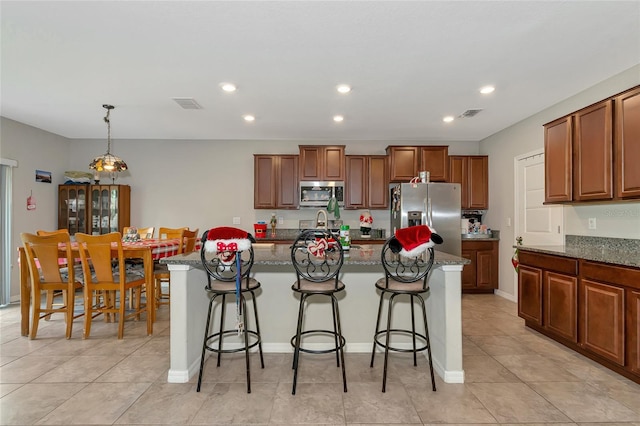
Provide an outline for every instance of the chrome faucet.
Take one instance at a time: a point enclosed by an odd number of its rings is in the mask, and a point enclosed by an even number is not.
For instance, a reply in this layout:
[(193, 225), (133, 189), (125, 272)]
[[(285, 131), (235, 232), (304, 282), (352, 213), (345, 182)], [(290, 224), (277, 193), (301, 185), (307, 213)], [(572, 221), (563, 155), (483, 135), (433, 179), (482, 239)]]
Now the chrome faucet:
[[(321, 229), (327, 229), (328, 224), (328, 220), (327, 213), (325, 210), (321, 209), (317, 211), (316, 218), (316, 228)], [(323, 221), (320, 220), (320, 216), (321, 216), (325, 217)]]

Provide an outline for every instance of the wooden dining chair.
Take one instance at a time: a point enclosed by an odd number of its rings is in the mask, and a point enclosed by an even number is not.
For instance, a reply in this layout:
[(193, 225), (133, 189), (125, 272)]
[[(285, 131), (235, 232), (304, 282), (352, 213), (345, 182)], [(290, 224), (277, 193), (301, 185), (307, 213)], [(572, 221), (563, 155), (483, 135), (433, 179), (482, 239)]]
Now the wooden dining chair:
[(141, 237), (139, 238), (143, 240), (145, 239), (149, 239), (153, 238), (155, 227), (148, 227), (144, 228), (125, 226), (123, 229), (123, 235), (125, 235), (129, 233), (132, 229), (135, 229), (137, 234)]
[[(46, 305), (47, 309), (52, 309), (54, 304), (55, 298), (63, 296), (63, 291), (56, 291), (50, 290), (46, 292), (47, 297), (46, 301)], [(69, 235), (68, 229), (64, 228), (51, 231), (41, 230), (36, 230), (36, 235), (40, 236), (44, 236), (60, 234), (64, 234)], [(61, 263), (60, 266), (62, 274), (66, 273), (65, 269), (69, 266), (65, 263)], [(44, 317), (44, 321), (50, 321), (52, 315), (48, 315)], [(81, 273), (81, 267), (75, 270), (76, 274)], [(60, 305), (60, 306), (64, 306), (64, 300)], [(79, 261), (78, 264), (79, 267)]]
[[(79, 245), (80, 256), (85, 276), (92, 279), (86, 279), (84, 288), (85, 324), (83, 338), (89, 338), (90, 334), (92, 319), (100, 313), (107, 315), (116, 315), (118, 320), (118, 339), (123, 339), (125, 319), (134, 317), (139, 318), (140, 314), (146, 313), (147, 329), (147, 334), (151, 336), (153, 325), (149, 307), (149, 301), (142, 303), (142, 293), (145, 289), (146, 283), (145, 277), (138, 274), (127, 274), (120, 232), (114, 232), (96, 236), (80, 233), (75, 234)], [(126, 294), (131, 288), (133, 296), (133, 309), (126, 311)], [(103, 296), (99, 303), (93, 304), (97, 294), (101, 292)], [(93, 276), (89, 275), (94, 271)]]
[[(65, 314), (66, 328), (66, 338), (71, 339), (73, 319), (83, 314), (74, 315), (75, 299), (75, 290), (82, 288), (82, 276), (77, 277), (73, 267), (61, 268), (59, 263), (60, 253), (59, 244), (65, 244), (63, 251), (67, 265), (73, 265), (74, 259), (71, 248), (69, 232), (57, 232), (46, 235), (37, 235), (26, 233), (21, 233), (21, 238), (29, 267), (31, 282), (32, 314), (31, 329), (29, 335), (30, 340), (36, 338), (40, 318), (48, 318), (54, 313), (60, 312)], [(54, 308), (53, 304), (49, 302), (49, 296), (55, 292), (62, 292), (63, 302), (61, 306)], [(47, 293), (47, 302), (43, 309), (41, 297), (43, 291)]]
[[(154, 270), (154, 276), (156, 293), (155, 297), (156, 303), (156, 309), (161, 305), (168, 305), (169, 301), (170, 273), (166, 264), (156, 264)], [(173, 228), (159, 227), (159, 239), (179, 239), (183, 242), (178, 249), (177, 254), (183, 253), (188, 243), (189, 238), (185, 238), (185, 232), (189, 233), (188, 227), (178, 228)], [(195, 246), (195, 238), (194, 236), (191, 252)], [(161, 287), (164, 284), (166, 291)]]

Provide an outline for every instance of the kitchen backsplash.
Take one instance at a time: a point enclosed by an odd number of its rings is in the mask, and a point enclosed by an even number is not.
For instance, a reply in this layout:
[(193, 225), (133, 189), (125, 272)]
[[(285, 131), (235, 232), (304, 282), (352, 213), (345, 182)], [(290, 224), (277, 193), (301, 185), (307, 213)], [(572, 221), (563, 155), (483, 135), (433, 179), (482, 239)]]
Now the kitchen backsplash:
[(635, 252), (640, 252), (640, 239), (611, 238), (607, 237), (597, 237), (573, 235), (565, 235), (565, 245), (569, 246), (589, 248), (598, 247), (609, 250)]

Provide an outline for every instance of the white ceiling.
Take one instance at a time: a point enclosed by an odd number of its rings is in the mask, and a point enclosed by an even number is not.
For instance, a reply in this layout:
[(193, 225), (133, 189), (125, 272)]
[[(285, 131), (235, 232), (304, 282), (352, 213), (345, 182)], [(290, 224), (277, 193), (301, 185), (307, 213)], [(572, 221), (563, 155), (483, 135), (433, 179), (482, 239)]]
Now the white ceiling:
[[(541, 110), (640, 63), (640, 1), (257, 1), (105, 1), (1, 1), (1, 115), (70, 138), (105, 138), (104, 102), (117, 106), (111, 115), (113, 139), (266, 139), (478, 141)], [(192, 96), (204, 109), (182, 110), (171, 98)], [(474, 107), (484, 109), (473, 118), (460, 118), (449, 124), (442, 123), (443, 115), (457, 116)], [(218, 86), (223, 81), (235, 82), (239, 89), (233, 94), (223, 93)], [(341, 82), (354, 86), (349, 95), (339, 95), (334, 88)], [(479, 87), (494, 84), (497, 90), (489, 96), (479, 95)], [(242, 114), (255, 114), (255, 123), (244, 123)], [(331, 121), (334, 114), (345, 115), (342, 124)]]

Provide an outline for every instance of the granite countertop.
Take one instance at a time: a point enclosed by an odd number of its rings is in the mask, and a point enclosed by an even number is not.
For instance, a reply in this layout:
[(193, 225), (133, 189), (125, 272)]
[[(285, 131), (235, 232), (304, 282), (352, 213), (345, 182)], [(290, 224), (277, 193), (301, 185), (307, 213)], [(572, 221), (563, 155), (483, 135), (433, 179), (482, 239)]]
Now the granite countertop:
[(560, 256), (606, 263), (617, 265), (636, 267), (640, 267), (640, 240), (625, 239), (617, 238), (591, 237), (575, 236), (566, 235), (565, 241), (565, 245), (518, 245), (513, 247), (523, 251), (527, 251)]
[[(270, 266), (291, 266), (290, 247), (285, 244), (266, 243), (261, 242), (254, 244), (254, 269), (259, 270), (268, 270)], [(366, 272), (366, 266), (381, 265), (381, 253), (382, 245), (378, 244), (370, 244), (368, 245), (362, 245), (352, 246), (348, 252), (345, 252), (345, 259), (344, 266), (347, 270), (352, 269), (356, 270), (363, 267)], [(168, 264), (185, 264), (193, 266), (201, 266), (200, 251), (187, 254), (183, 254), (161, 259), (159, 263)], [(464, 265), (471, 262), (467, 259), (463, 258), (443, 252), (435, 251), (435, 265)]]

